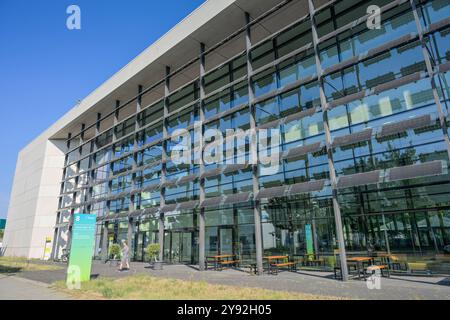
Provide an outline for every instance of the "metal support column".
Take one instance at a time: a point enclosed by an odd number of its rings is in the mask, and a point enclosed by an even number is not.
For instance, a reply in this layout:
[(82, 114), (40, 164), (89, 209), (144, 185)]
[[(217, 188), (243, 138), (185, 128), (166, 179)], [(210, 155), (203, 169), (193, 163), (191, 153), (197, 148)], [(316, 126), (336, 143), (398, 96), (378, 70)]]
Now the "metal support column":
[(323, 116), (323, 121), (325, 136), (331, 185), (332, 187), (332, 199), (335, 219), (337, 240), (338, 241), (340, 264), (342, 275), (342, 281), (348, 281), (348, 271), (347, 266), (346, 253), (340, 207), (338, 201), (338, 195), (336, 185), (337, 181), (333, 158), (333, 154), (331, 134), (328, 122), (327, 100), (324, 91), (321, 62), (319, 57), (318, 40), (318, 36), (315, 21), (315, 10), (312, 0), (308, 0), (309, 10), (311, 21), (312, 35), (315, 55), (315, 59), (319, 86), (320, 90), (320, 98)]
[(119, 121), (119, 116), (120, 108), (119, 110), (120, 104), (120, 100), (116, 100), (115, 109), (113, 120), (113, 124), (112, 131), (113, 142), (117, 141), (116, 131), (116, 127)]
[(128, 221), (127, 238), (127, 244), (129, 248), (130, 253), (130, 255), (132, 251), (133, 253), (132, 246), (133, 248), (132, 243), (134, 228), (134, 222), (133, 218), (129, 218)]
[[(200, 175), (204, 174), (205, 168), (203, 158), (203, 129), (204, 131), (203, 123), (205, 119), (204, 107), (205, 89), (204, 85), (205, 65), (205, 46), (202, 42), (200, 45), (200, 64), (199, 87), (200, 94), (199, 109), (199, 113), (201, 125), (201, 135), (199, 138), (199, 149), (201, 153), (200, 162)], [(205, 250), (205, 208), (200, 208), (199, 219), (198, 218), (199, 228), (199, 242), (199, 270), (203, 271), (206, 267)], [(199, 199), (201, 204), (205, 199), (205, 179), (200, 179), (199, 186)]]
[(104, 222), (102, 226), (103, 231), (102, 238), (102, 242), (101, 255), (102, 261), (106, 262), (108, 259), (108, 222)]
[[(251, 139), (250, 148), (252, 169), (253, 193), (255, 196), (259, 191), (258, 160), (258, 153), (256, 125), (256, 110), (254, 102), (254, 94), (251, 74), (252, 76), (253, 70), (251, 60), (251, 48), (252, 44), (251, 39), (251, 34), (250, 17), (249, 13), (245, 12), (246, 32), (246, 48), (247, 68), (248, 90), (250, 117), (250, 125)], [(254, 199), (254, 212), (255, 234), (256, 264), (257, 274), (263, 274), (263, 247), (262, 236), (261, 213), (261, 207), (260, 200)]]
[[(170, 83), (170, 67), (166, 66), (165, 90), (164, 99), (163, 122), (163, 131), (162, 154), (161, 184), (165, 183), (166, 179), (166, 163), (168, 158), (167, 153), (167, 140), (168, 134), (167, 123), (167, 119), (169, 112), (169, 105)], [(163, 261), (164, 255), (163, 256), (164, 248), (164, 213), (159, 213), (159, 240), (160, 248), (159, 261)], [(165, 187), (162, 187), (160, 191), (160, 208), (165, 207)]]
[[(141, 103), (142, 105), (142, 95), (141, 95), (143, 88), (140, 84), (138, 87), (138, 95), (136, 103), (135, 124), (134, 144), (133, 147), (134, 150), (138, 149), (138, 141), (139, 137), (138, 132), (140, 128), (139, 118), (139, 114), (142, 108)], [(133, 157), (132, 171), (133, 169), (132, 178), (132, 189), (136, 188), (136, 182), (137, 174), (135, 171), (138, 166), (137, 161), (138, 154), (134, 152)], [(133, 212), (133, 211), (137, 210), (136, 201), (136, 194), (132, 194), (130, 197), (130, 203), (129, 212)]]

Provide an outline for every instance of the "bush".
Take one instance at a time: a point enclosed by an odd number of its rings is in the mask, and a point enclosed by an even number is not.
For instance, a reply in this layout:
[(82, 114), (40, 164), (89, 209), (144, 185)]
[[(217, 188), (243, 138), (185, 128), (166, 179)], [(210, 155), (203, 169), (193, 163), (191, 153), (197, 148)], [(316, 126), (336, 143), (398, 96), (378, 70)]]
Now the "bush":
[(148, 257), (150, 261), (154, 261), (156, 262), (159, 256), (160, 250), (160, 245), (157, 243), (152, 243), (154, 244), (149, 244), (146, 249), (146, 252)]
[(104, 287), (101, 289), (101, 293), (103, 297), (108, 298), (112, 298), (113, 296), (113, 292), (112, 288), (108, 287)]
[(109, 255), (113, 257), (113, 259), (115, 259), (120, 258), (121, 254), (121, 249), (119, 245), (117, 244), (112, 244), (109, 249)]

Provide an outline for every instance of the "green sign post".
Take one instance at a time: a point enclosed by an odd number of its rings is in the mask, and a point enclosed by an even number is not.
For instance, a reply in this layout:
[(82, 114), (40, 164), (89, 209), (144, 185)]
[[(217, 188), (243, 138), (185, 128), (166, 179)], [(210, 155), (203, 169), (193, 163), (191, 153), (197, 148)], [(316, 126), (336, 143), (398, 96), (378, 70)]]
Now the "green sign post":
[(90, 280), (93, 253), (95, 242), (96, 215), (92, 214), (74, 214), (74, 223), (72, 229), (72, 239), (70, 251), (69, 265), (67, 271), (67, 286), (76, 286), (79, 288), (80, 283)]

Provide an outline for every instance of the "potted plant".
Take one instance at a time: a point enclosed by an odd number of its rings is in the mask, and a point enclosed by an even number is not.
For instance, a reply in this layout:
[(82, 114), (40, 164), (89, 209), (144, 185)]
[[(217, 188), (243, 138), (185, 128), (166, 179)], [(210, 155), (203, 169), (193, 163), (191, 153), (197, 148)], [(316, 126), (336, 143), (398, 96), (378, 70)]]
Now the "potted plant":
[(111, 263), (116, 262), (116, 266), (120, 260), (121, 253), (121, 249), (120, 245), (115, 243), (110, 246), (109, 250), (110, 264), (111, 266)]
[(154, 244), (149, 244), (146, 249), (146, 251), (149, 261), (152, 265), (154, 270), (162, 270), (162, 262), (158, 260), (160, 252), (160, 245), (157, 243), (152, 243)]

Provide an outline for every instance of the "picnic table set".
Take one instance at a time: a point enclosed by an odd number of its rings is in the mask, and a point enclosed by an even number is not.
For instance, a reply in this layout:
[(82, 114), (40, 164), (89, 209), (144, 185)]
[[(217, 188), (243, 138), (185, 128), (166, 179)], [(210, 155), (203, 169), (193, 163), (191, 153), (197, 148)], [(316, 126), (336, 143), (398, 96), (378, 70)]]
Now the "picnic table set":
[[(365, 279), (369, 276), (379, 271), (382, 276), (390, 276), (389, 268), (390, 262), (388, 255), (380, 255), (376, 257), (366, 256), (353, 256), (346, 259), (348, 266), (349, 272), (354, 278)], [(305, 266), (320, 266), (324, 263), (324, 259), (315, 254), (308, 253), (301, 256), (303, 261), (296, 261), (290, 258), (289, 255), (272, 255), (264, 256), (264, 271), (271, 275), (277, 275), (281, 269), (295, 272), (299, 263)], [(206, 270), (211, 269), (215, 271), (221, 271), (227, 268), (240, 268), (241, 261), (236, 254), (222, 254), (207, 256), (205, 262), (205, 266)], [(253, 263), (246, 266), (252, 274), (257, 274), (257, 265)], [(334, 273), (336, 279), (340, 270), (339, 264), (334, 267)]]

